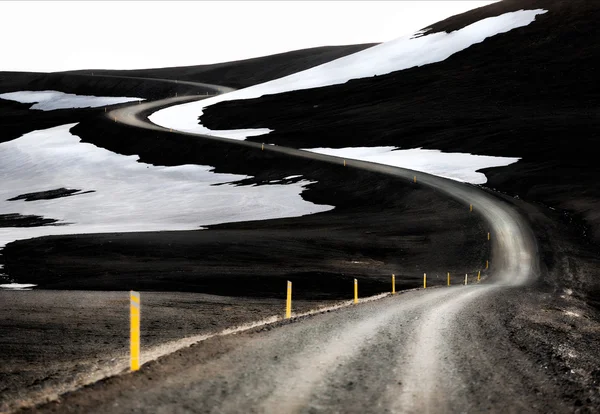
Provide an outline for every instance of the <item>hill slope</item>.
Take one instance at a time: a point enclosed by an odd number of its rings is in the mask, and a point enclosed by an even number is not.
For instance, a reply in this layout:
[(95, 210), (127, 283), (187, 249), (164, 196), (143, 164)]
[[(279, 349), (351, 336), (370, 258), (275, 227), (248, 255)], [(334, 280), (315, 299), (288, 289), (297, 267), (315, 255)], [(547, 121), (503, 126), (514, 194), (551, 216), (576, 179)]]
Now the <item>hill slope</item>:
[(483, 18), (518, 10), (542, 8), (549, 11), (530, 25), (491, 37), (441, 62), (365, 79), (354, 80), (342, 85), (262, 97), (258, 99), (226, 102), (206, 108), (201, 122), (210, 129), (269, 128), (275, 132), (255, 139), (271, 143), (300, 147), (396, 146), (406, 148), (420, 147), (478, 154), (523, 157), (521, 161), (508, 167), (486, 171), (489, 186), (522, 198), (543, 203), (580, 214), (592, 228), (594, 241), (600, 241), (600, 190), (596, 185), (599, 169), (595, 154), (590, 149), (598, 138), (600, 90), (595, 77), (600, 59), (600, 33), (596, 23), (600, 17), (600, 6), (597, 2), (552, 0), (507, 0), (453, 17), (433, 25), (427, 33), (457, 30)]
[(184, 81), (188, 81), (219, 84), (238, 89), (275, 79), (331, 61), (344, 56), (358, 52), (376, 44), (358, 44), (360, 45), (331, 46), (311, 48), (237, 61), (206, 65), (135, 70), (96, 70), (74, 71), (72, 73), (90, 74), (92, 71), (96, 74), (154, 78), (177, 79)]

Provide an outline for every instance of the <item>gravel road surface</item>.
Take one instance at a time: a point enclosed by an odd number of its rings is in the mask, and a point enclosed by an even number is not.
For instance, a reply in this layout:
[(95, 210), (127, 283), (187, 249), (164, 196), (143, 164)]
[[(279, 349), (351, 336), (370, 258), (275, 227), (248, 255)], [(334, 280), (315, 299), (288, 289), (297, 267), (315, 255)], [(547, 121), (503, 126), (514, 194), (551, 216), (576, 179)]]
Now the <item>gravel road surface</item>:
[[(60, 409), (67, 412), (299, 412), (453, 412), (497, 408), (494, 392), (500, 382), (504, 394), (498, 399), (508, 411), (537, 410), (535, 401), (544, 400), (539, 394), (547, 395), (550, 402), (554, 391), (542, 374), (495, 333), (492, 313), (485, 324), (473, 321), (473, 306), (480, 301), (490, 300), (535, 280), (538, 274), (537, 245), (529, 226), (511, 205), (478, 187), (419, 172), (362, 161), (346, 160), (346, 167), (379, 172), (418, 181), (462, 202), (484, 217), (490, 228), (492, 245), (491, 276), (481, 284), (414, 291), (378, 301), (318, 316), (263, 333), (246, 334), (219, 339), (217, 345), (208, 342), (180, 353), (178, 357), (188, 360), (190, 355), (216, 346), (219, 350), (204, 361), (199, 357), (180, 371), (160, 372), (169, 357), (137, 374), (109, 380), (104, 384), (85, 389), (67, 396)], [(194, 98), (180, 97), (121, 108), (106, 115), (133, 126), (155, 129), (160, 127), (148, 123), (145, 117), (153, 109), (187, 101)], [(343, 165), (344, 159), (277, 146), (265, 146), (265, 150)], [(239, 145), (261, 148), (260, 144), (238, 140)], [(538, 392), (534, 401), (529, 400), (531, 383)], [(231, 141), (223, 138), (198, 136), (202, 139)], [(141, 388), (136, 381), (153, 381)], [(46, 406), (50, 412), (58, 406)]]
[(394, 296), (320, 315), (273, 329), (212, 339), (149, 364), (137, 374), (115, 377), (64, 397), (61, 403), (40, 407), (37, 412), (129, 412), (178, 413), (199, 412), (222, 413), (255, 412), (281, 413), (348, 412), (479, 412), (488, 410), (506, 412), (562, 412), (566, 410), (554, 397), (558, 391), (542, 368), (535, 365), (504, 337), (491, 312), (482, 324), (476, 306), (512, 289), (482, 284), (411, 291)]

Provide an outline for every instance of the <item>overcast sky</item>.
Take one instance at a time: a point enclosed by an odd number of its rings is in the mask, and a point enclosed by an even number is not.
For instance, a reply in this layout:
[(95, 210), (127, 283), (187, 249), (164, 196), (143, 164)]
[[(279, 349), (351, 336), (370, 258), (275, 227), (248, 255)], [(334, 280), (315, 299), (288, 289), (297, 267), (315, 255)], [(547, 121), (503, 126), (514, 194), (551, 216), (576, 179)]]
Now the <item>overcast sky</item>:
[(206, 64), (243, 59), (310, 47), (387, 41), (413, 32), (450, 16), (488, 4), (494, 1), (420, 1), (203, 1), (165, 2), (160, 1), (104, 2), (81, 1), (52, 2), (0, 1), (0, 70), (33, 71), (54, 71), (78, 69), (129, 69)]

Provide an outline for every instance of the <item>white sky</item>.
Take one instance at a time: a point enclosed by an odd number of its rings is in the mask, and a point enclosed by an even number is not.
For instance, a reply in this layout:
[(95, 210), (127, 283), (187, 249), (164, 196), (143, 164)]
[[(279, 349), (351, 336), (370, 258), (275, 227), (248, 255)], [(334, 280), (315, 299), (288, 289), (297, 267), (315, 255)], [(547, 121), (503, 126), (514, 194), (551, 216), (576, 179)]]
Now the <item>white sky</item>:
[(29, 71), (55, 71), (79, 69), (124, 69), (195, 65), (231, 61), (317, 46), (351, 44), (387, 41), (413, 32), (450, 16), (494, 2), (490, 1), (422, 1), (200, 1), (130, 1), (72, 1), (60, 2), (0, 1), (0, 70)]

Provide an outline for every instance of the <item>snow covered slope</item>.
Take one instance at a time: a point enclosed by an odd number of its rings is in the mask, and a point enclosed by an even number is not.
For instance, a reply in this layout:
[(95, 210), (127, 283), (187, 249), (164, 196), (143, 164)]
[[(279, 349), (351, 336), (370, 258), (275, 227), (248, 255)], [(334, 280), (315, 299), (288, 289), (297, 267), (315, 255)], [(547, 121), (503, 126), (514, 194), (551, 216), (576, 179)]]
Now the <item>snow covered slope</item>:
[[(202, 226), (220, 223), (293, 217), (331, 210), (332, 206), (314, 204), (304, 200), (300, 195), (309, 181), (296, 179), (293, 183), (256, 186), (243, 186), (226, 184), (248, 178), (240, 175), (213, 173), (208, 166), (184, 165), (173, 167), (160, 167), (138, 162), (138, 157), (119, 155), (84, 142), (69, 132), (74, 123), (53, 128), (32, 132), (12, 141), (0, 143), (0, 175), (2, 182), (0, 189), (0, 214), (34, 215), (59, 220), (56, 224), (33, 227), (0, 227), (0, 248), (11, 241), (48, 235), (198, 229)], [(14, 198), (27, 193), (48, 191), (60, 188), (79, 189), (83, 192), (66, 197), (28, 201)]]
[(348, 148), (322, 148), (304, 149), (312, 152), (341, 157), (347, 159), (353, 159), (406, 168), (473, 184), (484, 184), (488, 180), (483, 173), (476, 171), (480, 169), (504, 166), (517, 162), (520, 158), (484, 156), (463, 153), (445, 153), (437, 150), (420, 149), (422, 148), (404, 150), (394, 147), (350, 147)]
[(344, 83), (349, 80), (385, 74), (417, 66), (443, 61), (452, 55), (492, 36), (525, 26), (534, 21), (536, 16), (547, 11), (540, 9), (534, 10), (522, 10), (484, 19), (451, 33), (436, 33), (429, 35), (407, 36), (366, 49), (362, 51), (292, 75), (201, 101), (175, 106), (158, 111), (150, 116), (151, 121), (164, 127), (181, 131), (235, 138), (236, 139), (268, 133), (269, 129), (245, 130), (243, 134), (236, 131), (212, 131), (199, 124), (198, 120), (203, 108), (223, 101), (255, 98), (268, 94), (275, 94), (295, 90), (314, 88)]
[(108, 106), (122, 103), (142, 101), (142, 98), (130, 97), (104, 97), (70, 94), (57, 91), (48, 91), (22, 91), (0, 94), (0, 99), (10, 100), (22, 103), (35, 103), (29, 108), (35, 110), (50, 111), (60, 109), (85, 108)]

